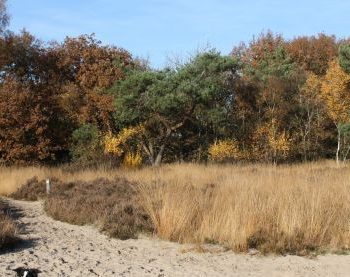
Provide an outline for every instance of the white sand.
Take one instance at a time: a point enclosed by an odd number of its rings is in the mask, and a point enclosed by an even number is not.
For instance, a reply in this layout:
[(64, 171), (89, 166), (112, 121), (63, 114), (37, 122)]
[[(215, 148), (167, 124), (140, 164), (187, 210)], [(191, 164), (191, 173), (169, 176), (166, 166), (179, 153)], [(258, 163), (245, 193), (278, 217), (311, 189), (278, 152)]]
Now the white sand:
[(190, 247), (160, 240), (147, 238), (123, 241), (112, 239), (98, 232), (95, 228), (88, 226), (80, 227), (56, 221), (44, 215), (41, 202), (26, 202), (9, 200), (11, 204), (23, 210), (23, 216), (18, 220), (26, 226), (26, 233), (20, 236), (28, 242), (22, 244), (20, 248), (9, 252), (0, 254), (0, 276), (15, 276), (11, 269), (21, 266), (33, 267), (44, 271), (39, 276), (154, 276), (301, 276), (350, 276), (350, 256), (334, 255), (326, 255), (312, 259), (294, 256), (276, 257), (263, 257), (256, 255), (237, 255), (230, 251), (226, 252), (212, 253), (184, 252), (183, 250)]

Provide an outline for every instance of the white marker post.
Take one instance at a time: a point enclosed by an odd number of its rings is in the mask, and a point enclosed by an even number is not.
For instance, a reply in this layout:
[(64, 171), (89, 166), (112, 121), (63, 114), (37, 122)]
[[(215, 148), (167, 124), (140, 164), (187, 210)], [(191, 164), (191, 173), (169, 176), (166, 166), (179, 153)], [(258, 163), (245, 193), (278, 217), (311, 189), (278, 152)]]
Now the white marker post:
[(46, 193), (49, 194), (50, 194), (51, 186), (50, 179), (46, 179)]

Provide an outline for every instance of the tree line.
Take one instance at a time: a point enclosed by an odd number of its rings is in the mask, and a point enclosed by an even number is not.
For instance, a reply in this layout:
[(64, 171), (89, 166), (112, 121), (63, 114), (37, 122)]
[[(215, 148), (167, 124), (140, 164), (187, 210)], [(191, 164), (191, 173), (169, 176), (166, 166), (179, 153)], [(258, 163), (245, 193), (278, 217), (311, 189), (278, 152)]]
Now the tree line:
[(214, 49), (198, 52), (185, 62), (177, 63), (160, 70), (152, 69), (147, 62), (133, 57), (128, 51), (114, 46), (104, 45), (92, 35), (84, 35), (73, 38), (68, 37), (62, 42), (42, 42), (27, 31), (16, 34), (6, 29), (8, 21), (5, 2), (1, 0), (0, 8), (0, 163), (5, 165), (20, 164), (57, 164), (72, 162), (82, 165), (97, 165), (103, 162), (133, 166), (144, 164), (158, 165), (162, 162), (192, 161), (199, 162), (211, 160), (219, 162), (251, 161), (279, 163), (316, 160), (333, 157), (345, 161), (350, 151), (350, 39), (338, 39), (334, 36), (321, 33), (315, 36), (302, 36), (287, 40), (282, 35), (266, 32), (259, 35), (248, 43), (234, 47), (230, 55), (224, 55)]

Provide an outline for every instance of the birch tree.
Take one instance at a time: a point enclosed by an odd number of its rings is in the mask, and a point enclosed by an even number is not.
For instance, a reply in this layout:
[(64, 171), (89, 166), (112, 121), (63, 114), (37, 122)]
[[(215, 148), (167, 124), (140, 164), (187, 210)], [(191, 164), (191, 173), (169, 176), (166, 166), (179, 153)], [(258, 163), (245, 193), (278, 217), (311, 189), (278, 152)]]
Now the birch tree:
[(339, 155), (342, 145), (341, 143), (342, 139), (342, 130), (344, 125), (349, 122), (350, 118), (349, 114), (350, 110), (350, 74), (348, 74), (344, 71), (336, 60), (331, 62), (331, 63), (322, 83), (321, 89), (321, 93), (327, 107), (327, 111), (330, 117), (333, 121), (336, 127), (337, 131), (337, 142), (336, 157), (336, 161), (339, 162)]

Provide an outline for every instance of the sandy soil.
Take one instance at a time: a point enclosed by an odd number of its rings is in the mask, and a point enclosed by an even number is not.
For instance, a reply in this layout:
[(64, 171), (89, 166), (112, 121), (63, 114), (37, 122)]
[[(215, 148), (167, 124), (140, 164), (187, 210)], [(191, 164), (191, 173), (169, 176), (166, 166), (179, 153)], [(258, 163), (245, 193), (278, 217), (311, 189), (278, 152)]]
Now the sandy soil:
[(44, 215), (41, 202), (28, 202), (8, 200), (12, 206), (17, 208), (18, 220), (24, 229), (21, 235), (24, 241), (18, 248), (4, 253), (0, 253), (0, 276), (15, 276), (12, 269), (21, 266), (38, 268), (43, 272), (40, 276), (178, 276), (350, 276), (350, 256), (334, 255), (319, 256), (313, 259), (294, 256), (276, 257), (262, 257), (258, 255), (238, 255), (228, 251), (200, 253), (192, 251), (186, 251), (192, 247), (145, 237), (135, 240), (122, 241), (109, 238), (90, 226), (80, 227), (56, 221)]

